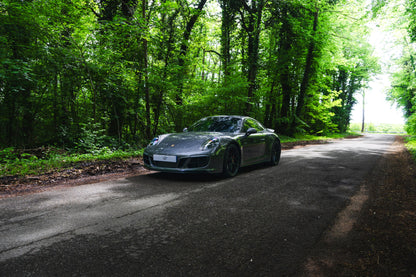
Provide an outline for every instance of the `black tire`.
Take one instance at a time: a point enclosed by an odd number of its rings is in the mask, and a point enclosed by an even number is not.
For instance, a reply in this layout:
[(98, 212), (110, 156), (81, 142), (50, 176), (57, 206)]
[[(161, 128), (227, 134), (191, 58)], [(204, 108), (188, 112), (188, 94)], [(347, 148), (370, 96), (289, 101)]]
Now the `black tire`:
[(226, 149), (224, 154), (223, 165), (223, 175), (228, 178), (230, 177), (234, 177), (238, 173), (240, 166), (241, 156), (240, 158), (240, 153), (237, 146), (233, 144), (230, 144)]
[(281, 152), (281, 144), (278, 140), (273, 143), (270, 154), (270, 158), (269, 165), (274, 166), (278, 165), (280, 160)]

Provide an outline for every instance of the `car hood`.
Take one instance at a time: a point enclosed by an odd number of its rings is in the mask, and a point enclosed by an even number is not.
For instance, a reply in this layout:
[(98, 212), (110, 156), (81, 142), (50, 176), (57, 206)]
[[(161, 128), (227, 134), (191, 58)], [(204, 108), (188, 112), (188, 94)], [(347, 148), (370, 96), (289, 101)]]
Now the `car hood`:
[(182, 133), (177, 133), (160, 136), (161, 141), (157, 145), (148, 147), (148, 150), (155, 152), (160, 152), (160, 153), (176, 155), (180, 154), (184, 155), (188, 154), (192, 154), (196, 152), (201, 152), (203, 144), (209, 140), (217, 137), (218, 138), (225, 135), (223, 133), (213, 132), (186, 132)]

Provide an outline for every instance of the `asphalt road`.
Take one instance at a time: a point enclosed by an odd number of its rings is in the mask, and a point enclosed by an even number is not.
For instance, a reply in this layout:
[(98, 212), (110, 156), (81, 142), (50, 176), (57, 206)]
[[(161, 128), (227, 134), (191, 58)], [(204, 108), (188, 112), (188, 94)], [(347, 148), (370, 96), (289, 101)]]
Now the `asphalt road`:
[(244, 169), (233, 179), (224, 179), (208, 175), (178, 175), (155, 173), (78, 187), (63, 188), (35, 194), (0, 200), (0, 276), (159, 276), (292, 276), (298, 273), (307, 256), (325, 232), (334, 223), (336, 216), (348, 203), (350, 197), (358, 191), (366, 176), (394, 141), (394, 137), (386, 135), (371, 135), (360, 138), (336, 141), (328, 144), (310, 146), (284, 151), (278, 167), (257, 166)]

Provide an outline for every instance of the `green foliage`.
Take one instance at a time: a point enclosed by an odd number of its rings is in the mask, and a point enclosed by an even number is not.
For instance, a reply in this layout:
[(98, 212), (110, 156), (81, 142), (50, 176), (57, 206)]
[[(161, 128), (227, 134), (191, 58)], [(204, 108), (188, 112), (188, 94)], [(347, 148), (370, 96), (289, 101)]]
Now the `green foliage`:
[(394, 61), (392, 67), (394, 70), (391, 75), (391, 86), (388, 92), (388, 99), (396, 104), (403, 109), (406, 120), (406, 131), (411, 135), (416, 135), (416, 129), (416, 63), (415, 59), (416, 55), (415, 47), (416, 39), (415, 25), (416, 19), (416, 14), (415, 10), (416, 4), (415, 0), (406, 0), (406, 10), (400, 10), (404, 5), (394, 5), (395, 9), (390, 9), (398, 16), (393, 20), (389, 21), (390, 25), (398, 29), (404, 29), (408, 31), (407, 33), (397, 32), (395, 34), (400, 45), (400, 54)]
[[(108, 153), (117, 149), (121, 148), (117, 140), (105, 134), (107, 130), (101, 129), (99, 124), (85, 124), (81, 129), (81, 133), (79, 134), (79, 138), (77, 142), (75, 142), (75, 146), (74, 150), (78, 152), (82, 152), (87, 153), (94, 154), (98, 155)], [(127, 147), (130, 145), (125, 145), (123, 146)]]
[(310, 133), (314, 132), (316, 134), (326, 134), (333, 133), (338, 131), (337, 126), (332, 120), (335, 114), (332, 110), (336, 107), (340, 107), (343, 100), (338, 98), (340, 92), (334, 91), (328, 91), (328, 94), (319, 95), (315, 95), (315, 105), (310, 105), (310, 110), (308, 115), (311, 126)]
[(412, 137), (408, 137), (407, 140), (406, 147), (410, 152), (413, 156), (416, 161), (416, 137), (414, 136), (410, 136)]
[(410, 37), (413, 42), (416, 42), (416, 1), (414, 0), (407, 0), (406, 3), (407, 12), (410, 18), (409, 25), (408, 29)]
[(380, 11), (386, 4), (387, 0), (371, 0), (371, 10), (372, 8), (373, 17), (376, 17), (377, 15)]
[(406, 129), (407, 133), (414, 135), (416, 134), (416, 113), (412, 113), (407, 119)]
[(14, 161), (18, 159), (18, 156), (13, 147), (9, 147), (2, 150), (0, 150), (0, 163), (8, 163)]
[(150, 137), (160, 133), (178, 131), (200, 117), (215, 114), (246, 114), (257, 118), (268, 126), (286, 134), (296, 133), (323, 134), (346, 130), (354, 100), (354, 94), (359, 92), (376, 70), (376, 62), (371, 56), (371, 50), (365, 42), (365, 10), (361, 1), (259, 1), (249, 1), (244, 5), (238, 1), (168, 1), (121, 1), (115, 0), (93, 2), (85, 0), (20, 1), (6, 0), (0, 4), (0, 131), (0, 146), (25, 148), (43, 145), (54, 145), (85, 153), (99, 154), (127, 148), (131, 145), (144, 145)]

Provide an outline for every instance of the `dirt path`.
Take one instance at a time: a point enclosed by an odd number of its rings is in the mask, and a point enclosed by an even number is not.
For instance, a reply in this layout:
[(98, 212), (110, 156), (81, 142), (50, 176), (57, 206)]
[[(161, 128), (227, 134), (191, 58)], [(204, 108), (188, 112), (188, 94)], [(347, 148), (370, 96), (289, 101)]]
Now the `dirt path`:
[(382, 158), (368, 177), (358, 193), (352, 198), (349, 206), (339, 214), (337, 222), (312, 252), (305, 266), (302, 276), (416, 276), (416, 166), (410, 154), (404, 146), (403, 137), (396, 137), (396, 140), (389, 152)]

